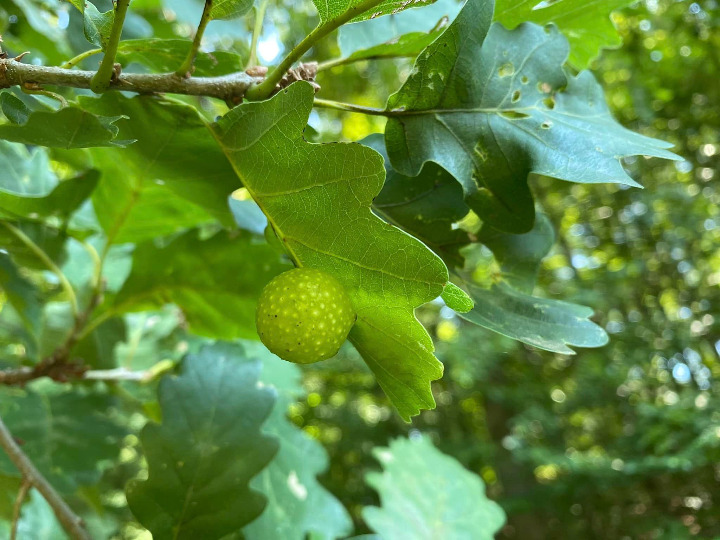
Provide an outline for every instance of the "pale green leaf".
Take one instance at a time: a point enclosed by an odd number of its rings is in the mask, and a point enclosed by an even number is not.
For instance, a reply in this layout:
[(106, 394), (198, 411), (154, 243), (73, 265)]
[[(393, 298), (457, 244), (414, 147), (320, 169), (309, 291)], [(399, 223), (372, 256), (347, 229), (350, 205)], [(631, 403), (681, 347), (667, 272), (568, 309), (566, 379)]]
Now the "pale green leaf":
[(556, 0), (552, 2), (541, 2), (537, 0), (497, 0), (495, 18), (505, 26), (511, 29), (524, 22), (534, 22), (542, 25), (550, 23), (556, 24), (568, 38), (571, 47), (569, 60), (572, 65), (578, 68), (586, 68), (596, 58), (603, 48), (617, 48), (623, 43), (609, 16), (613, 11), (631, 4), (634, 0)]
[(84, 20), (84, 34), (87, 40), (98, 47), (105, 49), (108, 43), (114, 19), (114, 9), (103, 13), (99, 12), (95, 5), (87, 1), (83, 14)]
[[(49, 504), (37, 490), (31, 490), (28, 495), (26, 503), (22, 507), (21, 513), (17, 525), (17, 538), (20, 540), (69, 540), (67, 536)], [(0, 521), (0, 537), (6, 538), (10, 538), (10, 533), (11, 521), (5, 522)]]
[(470, 311), (474, 308), (474, 302), (471, 297), (460, 288), (451, 282), (448, 282), (443, 291), (442, 298), (448, 307), (459, 313), (466, 313)]
[(206, 240), (200, 239), (197, 231), (189, 231), (164, 247), (159, 247), (150, 242), (138, 246), (133, 256), (133, 267), (128, 279), (109, 308), (116, 314), (158, 309), (169, 303), (174, 303), (182, 310), (190, 328), (196, 334), (216, 338), (231, 339), (242, 337), (257, 339), (255, 324), (255, 305), (263, 286), (275, 276), (288, 268), (274, 249), (252, 239), (249, 234), (233, 235), (222, 232)]
[[(369, 19), (373, 19), (383, 15), (396, 14), (408, 8), (420, 8), (424, 6), (432, 4), (434, 0), (416, 0), (409, 2), (406, 0), (381, 0), (376, 6), (364, 12), (353, 18), (351, 22), (363, 21)], [(345, 13), (350, 9), (355, 7), (363, 2), (363, 0), (313, 0), (313, 3), (318, 11), (322, 23), (335, 18)]]
[[(178, 39), (169, 39), (147, 38), (121, 41), (118, 47), (117, 60), (125, 66), (133, 62), (142, 64), (159, 73), (173, 72), (181, 65), (188, 53), (191, 44), (188, 40)], [(241, 56), (232, 52), (218, 50), (211, 53), (199, 51), (195, 59), (193, 76), (221, 76), (241, 71), (245, 68)]]
[(270, 540), (276, 538), (287, 540), (302, 540), (309, 538), (320, 540), (329, 540), (346, 537), (352, 529), (352, 522), (349, 515), (340, 503), (315, 478), (328, 468), (328, 455), (321, 445), (287, 419), (288, 406), (306, 395), (301, 383), (301, 371), (293, 364), (282, 361), (258, 344), (248, 352), (250, 356), (261, 358), (263, 367), (260, 379), (262, 383), (277, 389), (278, 399), (271, 415), (265, 425), (265, 432), (278, 438), (280, 442), (280, 450), (272, 462), (251, 482), (251, 486), (265, 495), (268, 501), (267, 507), (261, 516), (243, 530), (246, 540)]
[(255, 0), (214, 0), (211, 8), (210, 15), (211, 19), (233, 19), (242, 16), (252, 9)]
[(442, 539), (465, 540), (492, 540), (505, 522), (505, 514), (498, 504), (486, 497), (484, 485), (480, 477), (466, 470), (453, 458), (442, 453), (435, 448), (426, 436), (415, 439), (397, 439), (391, 442), (389, 448), (376, 448), (373, 453), (383, 466), (383, 473), (368, 473), (366, 480), (380, 495), (382, 507), (365, 507), (363, 517), (370, 527), (384, 540), (429, 540)]
[(115, 124), (123, 116), (98, 116), (76, 106), (72, 105), (53, 112), (38, 111), (31, 113), (24, 124), (0, 124), (0, 139), (37, 146), (64, 148), (112, 147), (125, 146), (133, 141), (116, 140), (119, 129)]
[(81, 176), (63, 181), (57, 184), (51, 192), (44, 196), (39, 196), (32, 194), (20, 194), (7, 192), (0, 188), (0, 216), (5, 216), (13, 218), (31, 218), (35, 219), (55, 216), (66, 219), (81, 206), (90, 195), (98, 184), (99, 176), (97, 171), (91, 170)]
[[(57, 183), (57, 177), (51, 169), (49, 157), (45, 149), (37, 148), (30, 150), (24, 145), (0, 140), (0, 192), (17, 195), (38, 196), (44, 196), (49, 194)], [(11, 95), (3, 92), (0, 96), (6, 96)]]
[(610, 182), (637, 185), (624, 170), (618, 158), (634, 155), (646, 155), (674, 159), (674, 155), (665, 149), (672, 145), (636, 134), (624, 128), (613, 119), (605, 102), (602, 89), (589, 72), (582, 72), (576, 77), (566, 75), (563, 66), (568, 54), (568, 42), (556, 28), (525, 24), (510, 32), (497, 23), (488, 31), (492, 15), (491, 3), (481, 0), (470, 0), (447, 30), (419, 56), (412, 74), (400, 90), (389, 99), (388, 106), (391, 116), (385, 129), (388, 152), (395, 168), (403, 174), (417, 176), (427, 161), (437, 162), (462, 184), (468, 204), (483, 220), (498, 229), (516, 233), (528, 232), (534, 222), (534, 204), (527, 182), (528, 174), (535, 173), (575, 182), (592, 183)]
[(380, 17), (340, 27), (338, 34), (338, 41), (342, 56), (353, 60), (404, 56), (415, 57), (440, 34), (442, 29), (458, 14), (461, 4), (454, 0), (439, 0), (432, 4), (425, 6), (421, 9), (410, 9), (384, 17)]
[(230, 159), (243, 183), (265, 214), (297, 265), (324, 269), (345, 285), (359, 319), (349, 337), (405, 420), (423, 409), (435, 406), (429, 383), (442, 375), (442, 366), (434, 356), (432, 340), (413, 314), (415, 308), (439, 296), (448, 278), (444, 264), (423, 244), (374, 216), (370, 209), (373, 198), (380, 192), (384, 177), (383, 158), (373, 150), (357, 144), (316, 145), (304, 141), (302, 133), (312, 108), (314, 91), (307, 83), (295, 83), (267, 102), (244, 104), (232, 110), (213, 127), (218, 141)]
[(587, 307), (556, 300), (535, 297), (517, 290), (504, 283), (485, 289), (468, 282), (464, 282), (475, 302), (475, 309), (459, 316), (475, 324), (538, 348), (564, 354), (576, 354), (569, 346), (590, 348), (607, 345), (608, 337), (604, 330), (589, 319), (593, 314), (593, 310)]
[(234, 532), (258, 517), (265, 507), (265, 498), (249, 486), (249, 482), (273, 459), (278, 447), (277, 442), (260, 431), (273, 407), (275, 396), (273, 390), (258, 387), (260, 363), (243, 361), (244, 352), (239, 345), (218, 343), (204, 347), (198, 354), (187, 355), (179, 375), (164, 377), (159, 386), (159, 399), (162, 410), (162, 424), (151, 423), (145, 426), (140, 437), (148, 466), (149, 478), (145, 481), (131, 481), (126, 490), (129, 506), (136, 518), (153, 533), (154, 540), (214, 540)]

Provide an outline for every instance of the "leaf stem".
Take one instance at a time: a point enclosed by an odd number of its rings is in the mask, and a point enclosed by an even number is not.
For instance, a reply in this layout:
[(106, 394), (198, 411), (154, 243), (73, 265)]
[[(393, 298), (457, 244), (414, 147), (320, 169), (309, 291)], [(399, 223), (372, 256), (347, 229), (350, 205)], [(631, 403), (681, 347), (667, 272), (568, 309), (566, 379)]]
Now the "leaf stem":
[(298, 60), (317, 42), (339, 27), (356, 17), (380, 4), (384, 0), (363, 0), (343, 13), (326, 21), (318, 26), (300, 42), (266, 78), (262, 83), (249, 89), (245, 97), (250, 100), (263, 100), (271, 95), (280, 81), (293, 64)]
[(269, 0), (262, 0), (256, 9), (256, 13), (248, 62), (247, 64), (247, 68), (255, 67), (258, 63), (257, 52), (257, 46), (262, 32), (264, 20), (267, 8), (269, 4)]
[(21, 512), (24, 501), (32, 485), (26, 478), (24, 478), (20, 488), (14, 505), (12, 522), (10, 536), (10, 540), (16, 540)]
[(213, 0), (205, 0), (204, 8), (202, 14), (199, 24), (192, 43), (190, 51), (178, 70), (176, 71), (176, 75), (183, 78), (188, 78), (191, 76), (194, 62), (201, 44), (202, 39), (206, 28), (211, 19), (211, 13), (213, 2)]
[(35, 467), (27, 456), (23, 452), (15, 441), (1, 417), (0, 420), (0, 445), (13, 463), (22, 474), (25, 481), (35, 487), (42, 496), (46, 499), (62, 526), (73, 540), (92, 540), (84, 526), (80, 517), (76, 515), (63, 499), (59, 496), (52, 486)]
[(90, 57), (102, 52), (101, 47), (96, 49), (91, 49), (80, 54), (60, 65), (60, 67), (64, 69), (70, 69), (74, 67), (84, 60)]
[(324, 108), (352, 112), (374, 116), (386, 116), (384, 117), (394, 116), (391, 111), (375, 108), (362, 106), (354, 104), (340, 102), (315, 98), (314, 102), (314, 106)]
[(30, 238), (18, 228), (7, 222), (2, 221), (0, 224), (2, 225), (21, 242), (53, 273), (57, 276), (62, 287), (68, 296), (73, 314), (76, 320), (79, 312), (77, 298), (74, 290), (67, 278), (61, 270), (39, 246)]
[(96, 93), (102, 93), (108, 89), (115, 72), (114, 65), (118, 47), (125, 19), (130, 2), (130, 0), (116, 0), (116, 4), (113, 23), (107, 46), (105, 49), (105, 54), (99, 68), (91, 82), (91, 89)]

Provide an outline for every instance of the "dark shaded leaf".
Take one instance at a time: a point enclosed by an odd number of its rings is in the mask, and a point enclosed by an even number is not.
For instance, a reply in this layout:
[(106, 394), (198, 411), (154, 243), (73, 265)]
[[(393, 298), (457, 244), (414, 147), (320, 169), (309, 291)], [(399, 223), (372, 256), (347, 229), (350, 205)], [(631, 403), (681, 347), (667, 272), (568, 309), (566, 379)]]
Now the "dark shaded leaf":
[(136, 518), (153, 533), (154, 539), (193, 540), (200, 538), (211, 540), (220, 538), (239, 529), (259, 516), (265, 506), (265, 498), (249, 487), (250, 480), (266, 467), (277, 451), (278, 445), (274, 439), (262, 434), (261, 429), (276, 402), (273, 390), (258, 387), (259, 361), (243, 361), (244, 351), (239, 345), (220, 343), (203, 347), (199, 353), (185, 358), (179, 375), (164, 377), (159, 386), (159, 399), (163, 417), (162, 424), (151, 423), (145, 426), (140, 436), (150, 475), (146, 481), (132, 481), (126, 491), (129, 506)]

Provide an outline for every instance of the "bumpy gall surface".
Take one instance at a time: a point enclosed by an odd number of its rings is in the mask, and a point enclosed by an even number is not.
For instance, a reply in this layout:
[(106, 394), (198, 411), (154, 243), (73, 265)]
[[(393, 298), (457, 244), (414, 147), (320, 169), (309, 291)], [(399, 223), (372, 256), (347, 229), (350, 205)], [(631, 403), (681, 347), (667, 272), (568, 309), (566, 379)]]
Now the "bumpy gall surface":
[(332, 276), (324, 271), (308, 268), (300, 268), (285, 272), (271, 280), (262, 291), (257, 307), (256, 318), (258, 334), (268, 349), (281, 358), (295, 363), (309, 364), (330, 358), (337, 353), (355, 322), (356, 316), (348, 296), (342, 285)]

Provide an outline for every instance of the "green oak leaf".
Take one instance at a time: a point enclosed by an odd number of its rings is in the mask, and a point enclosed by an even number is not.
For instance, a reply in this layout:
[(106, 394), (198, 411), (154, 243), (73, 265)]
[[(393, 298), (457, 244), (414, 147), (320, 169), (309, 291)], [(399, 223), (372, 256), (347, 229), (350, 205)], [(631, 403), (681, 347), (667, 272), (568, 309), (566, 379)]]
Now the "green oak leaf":
[(211, 7), (210, 16), (211, 19), (231, 19), (239, 17), (250, 11), (254, 4), (254, 0), (214, 0)]
[(464, 259), (459, 250), (471, 242), (468, 232), (453, 226), (470, 211), (464, 201), (462, 188), (449, 173), (434, 163), (427, 163), (417, 177), (408, 177), (393, 170), (388, 158), (382, 134), (369, 136), (361, 142), (377, 151), (384, 157), (387, 176), (382, 191), (373, 202), (373, 211), (387, 221), (401, 228), (424, 243), (451, 265), (462, 267)]
[(327, 470), (329, 462), (325, 448), (287, 419), (287, 410), (290, 405), (305, 396), (301, 378), (302, 371), (294, 364), (281, 361), (260, 345), (248, 344), (248, 356), (260, 358), (263, 366), (260, 379), (263, 384), (275, 388), (278, 394), (278, 399), (273, 411), (264, 426), (264, 432), (277, 438), (280, 442), (280, 450), (273, 460), (251, 483), (251, 487), (264, 494), (268, 501), (267, 507), (260, 517), (243, 529), (246, 540), (260, 540), (279, 538), (284, 540), (327, 539), (344, 538), (352, 531), (352, 522), (346, 510), (317, 480), (317, 476)]
[(574, 66), (581, 69), (586, 68), (599, 54), (603, 48), (617, 48), (623, 43), (609, 16), (613, 11), (631, 4), (633, 0), (557, 0), (553, 2), (538, 2), (538, 0), (496, 0), (495, 19), (511, 29), (524, 22), (533, 22), (542, 25), (552, 23), (557, 24), (570, 41), (570, 53), (569, 62)]
[(87, 2), (83, 13), (84, 21), (84, 35), (89, 42), (104, 50), (108, 44), (112, 26), (114, 21), (114, 10), (110, 10), (101, 14), (92, 2)]
[(501, 268), (503, 280), (513, 287), (526, 293), (531, 293), (535, 286), (540, 263), (550, 251), (555, 242), (555, 232), (551, 223), (545, 214), (536, 214), (536, 220), (533, 229), (527, 233), (521, 234), (515, 234), (499, 231), (486, 224), (480, 230), (476, 235), (477, 241), (482, 243), (492, 251)]
[(99, 174), (96, 170), (91, 170), (81, 176), (63, 181), (58, 183), (51, 192), (44, 196), (24, 195), (6, 192), (0, 188), (0, 216), (15, 218), (46, 218), (52, 216), (56, 216), (66, 219), (80, 207), (90, 195), (98, 184)]
[[(179, 39), (170, 39), (149, 38), (120, 41), (118, 48), (117, 61), (125, 66), (133, 62), (137, 62), (159, 73), (171, 72), (177, 69), (187, 56), (189, 44), (187, 40)], [(193, 76), (219, 76), (233, 73), (244, 70), (244, 64), (240, 55), (226, 51), (216, 51), (209, 53), (200, 51), (197, 55), (194, 64)]]
[(124, 116), (101, 116), (93, 114), (75, 105), (71, 105), (52, 112), (40, 111), (31, 112), (23, 124), (0, 124), (0, 140), (4, 140), (36, 146), (40, 146), (69, 149), (74, 148), (105, 147), (125, 147), (133, 141), (116, 140), (119, 129), (116, 123)]
[(511, 338), (544, 350), (571, 355), (576, 354), (569, 346), (589, 348), (602, 347), (608, 343), (608, 337), (605, 331), (589, 319), (593, 314), (593, 310), (587, 307), (561, 301), (536, 297), (517, 290), (502, 281), (487, 290), (466, 280), (465, 285), (475, 302), (475, 307), (472, 311), (459, 315), (468, 321)]
[(531, 172), (573, 182), (592, 183), (610, 182), (637, 185), (624, 170), (618, 158), (633, 155), (646, 155), (673, 159), (677, 157), (665, 149), (672, 145), (636, 134), (624, 128), (613, 119), (605, 102), (602, 89), (589, 71), (569, 77), (562, 68), (568, 54), (568, 42), (554, 26), (543, 27), (526, 23), (510, 32), (497, 23), (490, 28), (492, 3), (482, 0), (469, 0), (460, 14), (447, 30), (420, 55), (408, 80), (388, 101), (387, 147), (393, 166), (404, 175), (417, 176), (426, 162), (433, 161), (447, 170), (462, 184), (468, 205), (487, 223), (500, 230), (516, 233), (530, 231), (534, 222), (534, 204), (527, 180)]
[[(79, 485), (93, 485), (100, 480), (103, 471), (117, 456), (122, 438), (126, 433), (108, 413), (115, 401), (108, 394), (82, 389), (66, 389), (39, 381), (24, 389), (3, 387), (0, 391), (0, 414), (15, 438), (24, 441), (23, 450), (33, 463), (55, 488), (66, 493), (73, 493)], [(0, 473), (15, 476), (21, 475), (3, 452), (0, 456)]]
[[(0, 192), (15, 195), (44, 196), (50, 193), (57, 183), (57, 178), (50, 166), (50, 159), (45, 149), (41, 148), (28, 149), (25, 145), (3, 141), (0, 141)], [(14, 98), (11, 94), (3, 93), (0, 96), (10, 96)]]
[(498, 504), (486, 497), (484, 484), (480, 477), (468, 471), (455, 459), (442, 453), (435, 448), (426, 436), (415, 439), (397, 439), (391, 442), (389, 448), (377, 448), (372, 452), (384, 468), (383, 473), (371, 473), (366, 476), (367, 483), (379, 492), (382, 507), (366, 507), (362, 513), (366, 523), (384, 540), (407, 540), (456, 539), (491, 540), (504, 524), (506, 519), (504, 512)]
[(126, 490), (129, 507), (137, 519), (152, 532), (155, 540), (214, 540), (234, 532), (258, 517), (266, 506), (265, 498), (249, 486), (250, 480), (266, 467), (276, 454), (279, 445), (275, 439), (263, 434), (261, 430), (275, 403), (275, 391), (257, 386), (261, 362), (243, 361), (244, 352), (239, 345), (219, 343), (203, 347), (199, 353), (186, 356), (179, 375), (164, 377), (159, 386), (159, 400), (162, 411), (162, 424), (149, 423), (143, 429), (140, 437), (148, 466), (149, 478), (144, 481), (137, 480), (129, 483)]
[(302, 134), (312, 108), (314, 91), (308, 83), (295, 83), (268, 101), (241, 105), (213, 124), (213, 131), (244, 185), (266, 215), (275, 232), (297, 265), (318, 268), (331, 273), (347, 289), (359, 318), (349, 337), (403, 418), (407, 420), (422, 409), (435, 406), (429, 383), (442, 375), (442, 364), (434, 357), (432, 340), (413, 314), (415, 308), (439, 296), (448, 278), (446, 266), (425, 245), (372, 215), (370, 208), (373, 198), (380, 192), (384, 177), (382, 157), (372, 149), (356, 144), (317, 145), (306, 142)]
[(4, 292), (6, 298), (15, 309), (27, 330), (32, 336), (36, 336), (41, 327), (42, 307), (40, 294), (35, 285), (23, 276), (8, 254), (0, 251), (0, 291)]
[[(374, 19), (382, 15), (396, 14), (408, 8), (418, 8), (432, 4), (435, 0), (413, 0), (411, 3), (406, 0), (381, 0), (377, 5), (353, 18), (351, 22), (363, 21), (369, 19)], [(324, 23), (337, 17), (345, 13), (350, 9), (362, 4), (364, 0), (312, 0), (320, 16), (321, 23)]]
[(428, 45), (442, 33), (442, 29), (456, 16), (460, 8), (460, 4), (454, 0), (439, 0), (432, 4), (425, 6), (421, 9), (410, 9), (384, 17), (375, 18), (341, 27), (338, 32), (338, 43), (342, 56), (346, 57), (349, 61), (390, 57), (415, 57)]
[(215, 338), (230, 339), (241, 337), (257, 339), (255, 327), (255, 306), (263, 286), (272, 278), (288, 268), (272, 248), (245, 235), (238, 235), (221, 232), (206, 240), (201, 239), (194, 229), (180, 236), (163, 248), (149, 242), (138, 245), (134, 253), (132, 272), (109, 308), (115, 314), (158, 309), (169, 303), (174, 303), (182, 310), (190, 328), (196, 334)]
[(121, 150), (93, 149), (94, 164), (103, 174), (100, 184), (93, 194), (93, 203), (99, 220), (112, 242), (140, 242), (218, 220), (224, 225), (233, 225), (233, 218), (228, 206), (228, 198), (233, 191), (241, 186), (228, 161), (217, 146), (195, 108), (172, 101), (143, 96), (127, 98), (118, 93), (107, 93), (99, 99), (87, 98), (81, 99), (82, 106), (98, 114), (119, 114), (129, 117), (120, 124), (121, 136), (136, 139), (137, 143)]

